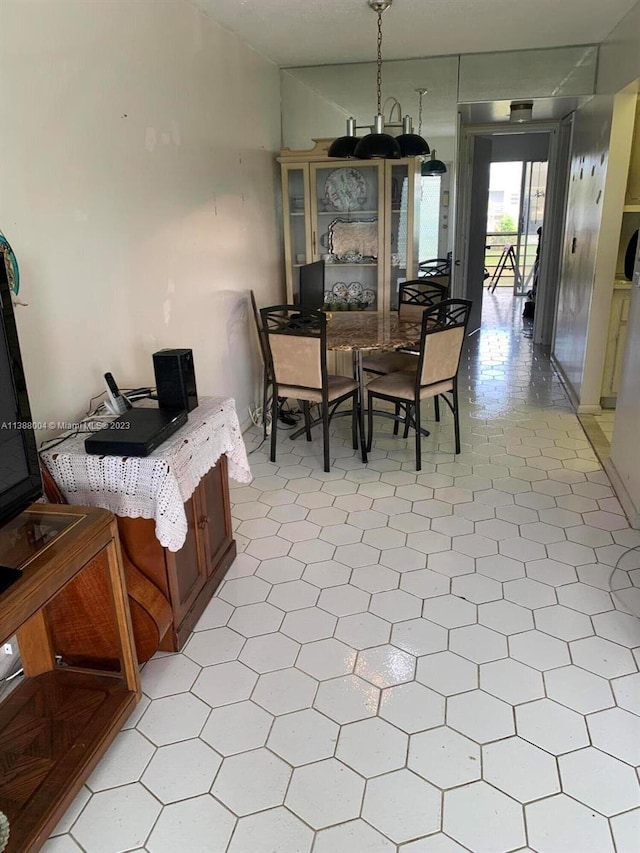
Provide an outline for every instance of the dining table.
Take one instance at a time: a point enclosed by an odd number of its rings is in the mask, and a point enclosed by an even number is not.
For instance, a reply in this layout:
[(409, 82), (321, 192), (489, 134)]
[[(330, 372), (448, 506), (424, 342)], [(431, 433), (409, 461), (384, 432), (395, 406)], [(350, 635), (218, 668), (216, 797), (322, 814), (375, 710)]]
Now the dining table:
[[(384, 312), (380, 311), (326, 311), (327, 325), (326, 345), (327, 351), (351, 353), (354, 379), (359, 383), (359, 401), (363, 411), (366, 407), (365, 372), (363, 368), (363, 360), (366, 355), (376, 352), (393, 351), (401, 348), (416, 349), (419, 345), (421, 330), (421, 323), (400, 320), (397, 311)], [(290, 437), (294, 440), (304, 432), (304, 427), (292, 433)], [(335, 412), (332, 416), (339, 416), (348, 412)]]
[(363, 363), (364, 356), (373, 352), (394, 351), (401, 348), (415, 349), (419, 346), (421, 327), (420, 323), (400, 320), (397, 312), (363, 311), (348, 311), (344, 312), (327, 312), (327, 351), (350, 352), (352, 356), (354, 379), (359, 382), (361, 403), (364, 408), (365, 390)]

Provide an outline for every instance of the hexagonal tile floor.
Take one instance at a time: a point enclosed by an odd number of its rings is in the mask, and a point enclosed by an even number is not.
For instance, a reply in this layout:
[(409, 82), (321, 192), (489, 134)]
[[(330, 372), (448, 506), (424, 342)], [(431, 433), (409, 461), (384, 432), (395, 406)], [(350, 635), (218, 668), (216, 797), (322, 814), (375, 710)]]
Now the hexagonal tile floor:
[(413, 443), (391, 435), (389, 423), (376, 421), (374, 446), (366, 467), (352, 451), (347, 420), (333, 422), (331, 473), (323, 472), (320, 440), (291, 442), (283, 428), (273, 465), (256, 429), (245, 435), (255, 481), (231, 492), (239, 556), (180, 655), (159, 654), (142, 670), (143, 700), (45, 846), (45, 853), (139, 851), (151, 853), (450, 853), (456, 852), (621, 853), (638, 849), (640, 833), (640, 621), (630, 614), (640, 598), (640, 533), (632, 531), (545, 355), (533, 346), (509, 294), (486, 295), (483, 329), (470, 340), (461, 383), (463, 453), (454, 456), (451, 418), (446, 411), (424, 444), (422, 472), (415, 473)]

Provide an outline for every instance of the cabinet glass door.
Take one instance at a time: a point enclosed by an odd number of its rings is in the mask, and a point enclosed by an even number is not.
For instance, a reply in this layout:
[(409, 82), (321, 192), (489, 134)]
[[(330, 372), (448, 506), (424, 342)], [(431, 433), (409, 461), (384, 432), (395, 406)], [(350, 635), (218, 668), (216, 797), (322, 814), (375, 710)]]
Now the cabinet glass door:
[(413, 170), (407, 162), (396, 162), (388, 161), (386, 174), (387, 188), (387, 225), (385, 238), (388, 249), (388, 263), (384, 280), (388, 283), (390, 308), (397, 311), (399, 286), (402, 282), (415, 278), (414, 263), (415, 228), (416, 224), (415, 209), (415, 189), (413, 185)]
[(309, 210), (308, 168), (304, 166), (282, 166), (283, 194), (283, 216), (288, 225), (284, 228), (287, 296), (288, 301), (298, 302), (299, 292), (299, 271), (301, 266), (312, 260), (310, 239)]
[(333, 310), (383, 310), (381, 285), (382, 275), (381, 263), (384, 243), (383, 186), (384, 164), (375, 162), (336, 161), (330, 165), (311, 163), (311, 192), (312, 244), (313, 260), (324, 260), (325, 304)]

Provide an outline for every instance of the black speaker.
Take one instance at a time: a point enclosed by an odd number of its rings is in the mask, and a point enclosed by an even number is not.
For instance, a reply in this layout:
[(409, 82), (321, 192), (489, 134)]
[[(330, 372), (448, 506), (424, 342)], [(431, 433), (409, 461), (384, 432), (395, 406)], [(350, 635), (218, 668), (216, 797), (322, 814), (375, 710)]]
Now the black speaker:
[(193, 355), (192, 349), (164, 349), (153, 354), (153, 360), (158, 401), (159, 408), (185, 409), (190, 411), (197, 407), (198, 403)]

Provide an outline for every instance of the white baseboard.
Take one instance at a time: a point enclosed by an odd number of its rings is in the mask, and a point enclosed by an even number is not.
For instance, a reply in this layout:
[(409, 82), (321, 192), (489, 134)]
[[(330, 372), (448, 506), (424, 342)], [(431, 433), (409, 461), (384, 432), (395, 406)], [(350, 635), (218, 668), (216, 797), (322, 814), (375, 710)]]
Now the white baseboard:
[(594, 415), (602, 413), (602, 405), (578, 405), (577, 410), (577, 414), (590, 414)]
[(571, 404), (576, 412), (578, 409), (579, 401), (571, 385), (568, 380), (564, 371), (552, 352), (549, 357), (552, 364), (569, 399)]
[(628, 491), (624, 482), (611, 458), (608, 458), (604, 463), (604, 468), (611, 482), (613, 487), (631, 526), (636, 529), (640, 529), (640, 508), (636, 507)]

